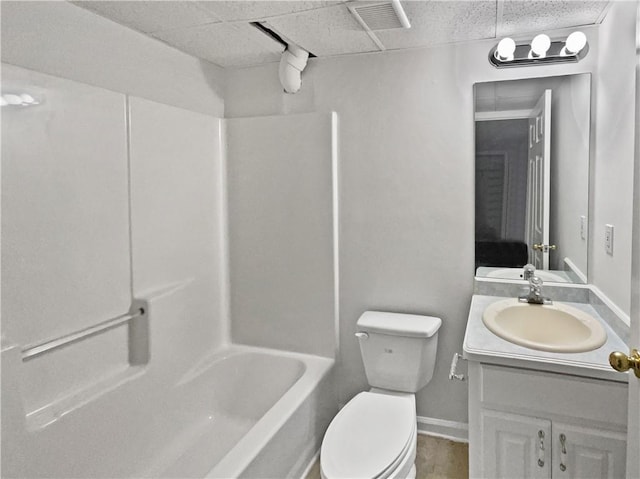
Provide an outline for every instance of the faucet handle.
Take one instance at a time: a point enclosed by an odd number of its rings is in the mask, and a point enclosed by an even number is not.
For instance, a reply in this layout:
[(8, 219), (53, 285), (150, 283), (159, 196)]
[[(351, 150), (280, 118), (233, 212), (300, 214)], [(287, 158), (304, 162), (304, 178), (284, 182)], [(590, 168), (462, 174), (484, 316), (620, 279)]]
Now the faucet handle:
[(543, 282), (543, 280), (539, 277), (534, 275), (529, 278), (529, 281), (532, 285), (537, 286), (542, 286)]
[(533, 275), (534, 277), (535, 271), (536, 269), (534, 265), (530, 264), (526, 264), (523, 269), (523, 277), (525, 280), (529, 280)]

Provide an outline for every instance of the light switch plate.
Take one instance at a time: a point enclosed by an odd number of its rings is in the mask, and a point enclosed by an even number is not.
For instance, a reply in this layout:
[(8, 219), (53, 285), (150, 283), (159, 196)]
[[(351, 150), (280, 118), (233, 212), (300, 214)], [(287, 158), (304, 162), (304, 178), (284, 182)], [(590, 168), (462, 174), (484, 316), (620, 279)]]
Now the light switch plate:
[(613, 253), (613, 242), (614, 226), (609, 224), (605, 225), (605, 245), (606, 251), (607, 253), (612, 255)]

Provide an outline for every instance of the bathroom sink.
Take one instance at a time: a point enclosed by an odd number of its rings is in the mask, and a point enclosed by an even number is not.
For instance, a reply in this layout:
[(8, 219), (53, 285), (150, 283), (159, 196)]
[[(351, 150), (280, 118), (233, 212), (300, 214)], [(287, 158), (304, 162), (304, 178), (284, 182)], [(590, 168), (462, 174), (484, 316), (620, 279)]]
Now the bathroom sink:
[[(498, 269), (493, 269), (485, 274), (486, 277), (491, 278), (514, 279), (523, 279), (523, 268), (500, 268)], [(536, 270), (535, 275), (545, 282), (558, 282), (565, 283), (569, 282), (568, 277), (555, 272), (544, 270)]]
[(571, 353), (590, 351), (598, 348), (606, 342), (607, 336), (606, 332), (599, 321), (587, 313), (567, 305), (556, 303), (549, 305), (541, 305), (518, 302), (518, 299), (508, 299), (492, 303), (485, 310), (483, 314), (483, 322), (488, 329), (499, 337), (516, 344), (529, 348), (545, 351)]

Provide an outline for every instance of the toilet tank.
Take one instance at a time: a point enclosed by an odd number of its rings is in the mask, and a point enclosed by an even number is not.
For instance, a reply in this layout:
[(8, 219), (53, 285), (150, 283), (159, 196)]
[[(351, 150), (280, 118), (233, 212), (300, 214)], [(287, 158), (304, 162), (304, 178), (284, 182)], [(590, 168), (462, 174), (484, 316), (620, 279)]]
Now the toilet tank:
[(436, 357), (438, 331), (442, 322), (440, 318), (428, 316), (372, 311), (366, 311), (357, 322), (357, 333), (368, 382), (373, 387), (396, 391), (415, 393), (424, 387), (432, 379)]

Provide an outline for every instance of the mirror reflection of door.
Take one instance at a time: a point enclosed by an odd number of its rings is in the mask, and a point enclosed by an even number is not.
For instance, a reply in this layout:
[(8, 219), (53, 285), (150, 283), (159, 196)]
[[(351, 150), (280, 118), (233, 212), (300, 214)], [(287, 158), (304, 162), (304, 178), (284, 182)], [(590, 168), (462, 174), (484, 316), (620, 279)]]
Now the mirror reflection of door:
[[(539, 99), (528, 120), (528, 163), (526, 225), (525, 239), (528, 249), (528, 261), (539, 269), (549, 269), (549, 251), (547, 247), (549, 243), (550, 207), (551, 135), (551, 103), (552, 91), (547, 89)], [(533, 245), (544, 245), (537, 248)]]
[(478, 211), (481, 217), (477, 219), (481, 236), (493, 238), (499, 237), (503, 238), (507, 236), (508, 214), (508, 201), (507, 201), (509, 177), (509, 168), (507, 152), (478, 152), (476, 156), (477, 165), (476, 170), (476, 205), (479, 205)]
[[(474, 107), (476, 142), (476, 276), (515, 279), (522, 278), (522, 265), (531, 262), (546, 273), (539, 275), (545, 281), (583, 283), (587, 281), (589, 199), (589, 184), (591, 79), (589, 74), (572, 75), (481, 83), (474, 85)], [(532, 250), (533, 244), (558, 246), (555, 250)], [(501, 176), (505, 182), (502, 187), (494, 183)], [(529, 149), (530, 137), (532, 150), (530, 155)], [(545, 90), (553, 91), (550, 97)]]
[(478, 266), (520, 267), (527, 263), (528, 255), (525, 240), (525, 231), (528, 155), (528, 118), (479, 121), (476, 124), (476, 260)]

